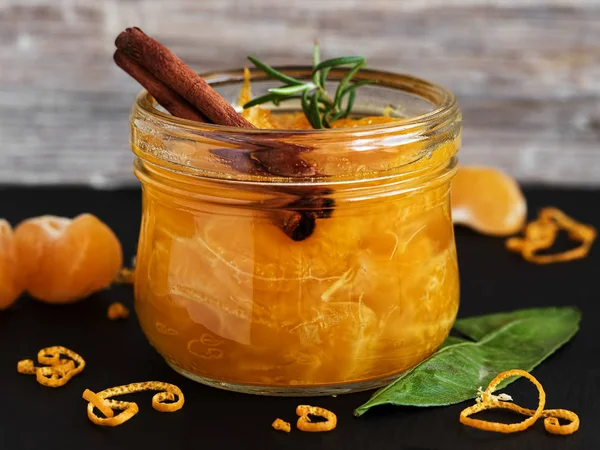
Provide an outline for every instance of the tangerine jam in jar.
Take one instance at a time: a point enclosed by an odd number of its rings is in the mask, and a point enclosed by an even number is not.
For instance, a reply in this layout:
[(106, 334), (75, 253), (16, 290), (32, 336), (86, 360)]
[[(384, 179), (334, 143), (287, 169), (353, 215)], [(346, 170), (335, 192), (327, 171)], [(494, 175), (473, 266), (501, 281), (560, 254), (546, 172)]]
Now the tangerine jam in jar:
[[(432, 354), (445, 340), (454, 322), (459, 302), (459, 279), (449, 198), (450, 182), (455, 170), (461, 132), (461, 117), (453, 95), (439, 86), (408, 76), (362, 69), (355, 79), (375, 79), (378, 83), (360, 88), (353, 111), (357, 118), (339, 120), (328, 130), (300, 129), (304, 119), (297, 104), (286, 103), (272, 110), (255, 112), (276, 129), (243, 129), (188, 121), (166, 114), (145, 91), (138, 95), (131, 112), (132, 146), (135, 156), (135, 171), (143, 186), (143, 213), (135, 279), (136, 310), (142, 329), (153, 346), (177, 372), (202, 383), (230, 390), (269, 395), (325, 395), (380, 387)], [(243, 81), (242, 70), (202, 75), (226, 99), (235, 105)], [(276, 82), (254, 71), (251, 86), (261, 96)], [(297, 78), (310, 78), (311, 68), (278, 69)], [(332, 69), (329, 78), (340, 80), (345, 71)], [(299, 159), (304, 170), (294, 174)]]

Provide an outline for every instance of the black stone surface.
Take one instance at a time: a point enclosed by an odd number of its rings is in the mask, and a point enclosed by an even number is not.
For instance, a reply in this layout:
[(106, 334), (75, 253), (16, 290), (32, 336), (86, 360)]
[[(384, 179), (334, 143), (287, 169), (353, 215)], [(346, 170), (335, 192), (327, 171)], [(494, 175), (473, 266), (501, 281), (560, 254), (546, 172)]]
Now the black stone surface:
[[(581, 428), (575, 435), (564, 437), (547, 434), (541, 422), (523, 433), (501, 435), (467, 428), (459, 423), (458, 414), (467, 404), (438, 408), (417, 408), (381, 407), (360, 418), (352, 417), (352, 410), (367, 399), (370, 392), (315, 399), (271, 398), (230, 393), (196, 384), (174, 373), (144, 339), (134, 316), (125, 321), (112, 322), (106, 319), (106, 309), (111, 302), (120, 301), (133, 308), (133, 295), (131, 286), (115, 287), (74, 305), (58, 307), (23, 298), (11, 310), (0, 312), (0, 444), (1, 450), (140, 449), (360, 449), (600, 449), (600, 337), (598, 319), (600, 296), (600, 244), (596, 243), (588, 259), (568, 263), (545, 266), (532, 265), (505, 250), (502, 239), (483, 237), (460, 227), (456, 232), (461, 276), (461, 305), (459, 315), (464, 316), (528, 307), (556, 305), (577, 305), (583, 312), (581, 329), (574, 339), (536, 369), (534, 373), (545, 387), (548, 396), (547, 407), (572, 409), (581, 416)], [(32, 189), (26, 188), (0, 188), (1, 207), (0, 214), (14, 224), (25, 218), (45, 214), (73, 216), (86, 211), (94, 213), (111, 226), (120, 238), (128, 261), (135, 252), (140, 214), (140, 190), (98, 191), (75, 188)], [(115, 428), (98, 427), (89, 422), (81, 395), (85, 388), (97, 390), (130, 382), (160, 380), (175, 383), (184, 391), (186, 400), (183, 409), (173, 414), (158, 413), (151, 406), (151, 394), (143, 393), (130, 396), (140, 407), (139, 414), (122, 426)], [(87, 369), (62, 388), (52, 389), (39, 385), (34, 378), (16, 374), (16, 362), (23, 358), (34, 358), (39, 349), (51, 345), (64, 345), (77, 351), (87, 359)], [(557, 206), (578, 220), (600, 228), (600, 191), (566, 190), (531, 188), (526, 190), (531, 216), (542, 206)], [(323, 406), (337, 412), (339, 424), (335, 432), (319, 434), (302, 433), (294, 429), (290, 435), (273, 431), (270, 426), (276, 416), (294, 422), (295, 406), (301, 402)], [(535, 405), (535, 391), (526, 381), (518, 380), (508, 390), (521, 405)], [(509, 414), (489, 412), (488, 417), (510, 419)]]

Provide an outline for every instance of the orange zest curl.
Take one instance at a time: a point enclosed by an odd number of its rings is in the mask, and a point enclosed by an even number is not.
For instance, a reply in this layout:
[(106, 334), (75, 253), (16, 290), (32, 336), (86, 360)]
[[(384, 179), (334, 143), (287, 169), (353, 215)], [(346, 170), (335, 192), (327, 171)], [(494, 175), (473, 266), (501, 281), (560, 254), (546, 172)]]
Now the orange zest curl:
[(107, 404), (104, 399), (100, 397), (92, 391), (88, 389), (86, 389), (81, 397), (86, 400), (90, 403), (102, 413), (105, 417), (109, 418), (114, 417), (114, 412)]
[[(525, 260), (538, 264), (547, 264), (557, 262), (564, 262), (584, 258), (588, 254), (597, 234), (594, 227), (577, 222), (556, 208), (550, 207), (541, 210), (537, 219), (526, 226), (524, 238), (518, 237), (509, 238), (506, 242), (507, 249), (521, 254)], [(540, 255), (536, 252), (550, 248), (554, 243), (560, 229), (567, 231), (569, 238), (580, 243), (578, 247), (560, 253)]]
[(279, 418), (278, 418), (272, 423), (272, 427), (276, 430), (281, 431), (288, 433), (292, 432), (291, 431), (291, 424)]
[[(40, 384), (50, 387), (59, 387), (64, 385), (74, 376), (80, 373), (85, 367), (85, 361), (81, 356), (67, 348), (60, 346), (55, 346), (42, 349), (38, 353), (38, 362), (44, 366), (35, 366), (33, 360), (28, 359), (17, 362), (17, 369), (18, 373), (32, 375), (36, 374), (36, 379)], [(61, 358), (61, 354), (70, 358)]]
[[(525, 430), (533, 425), (540, 417), (544, 417), (544, 426), (549, 433), (565, 435), (574, 433), (579, 427), (579, 417), (573, 412), (561, 409), (549, 410), (544, 410), (546, 395), (539, 381), (529, 373), (519, 369), (513, 369), (499, 374), (492, 380), (487, 388), (479, 397), (476, 404), (464, 409), (460, 415), (460, 422), (468, 426), (483, 430), (504, 433), (511, 433)], [(538, 407), (534, 410), (525, 408), (510, 402), (510, 397), (503, 393), (498, 396), (492, 395), (497, 385), (503, 380), (515, 376), (523, 376), (530, 380), (536, 387), (539, 393)], [(495, 422), (491, 422), (470, 418), (471, 415), (488, 409), (507, 409), (529, 417), (529, 418), (514, 424), (507, 424)], [(558, 420), (560, 418), (570, 422), (565, 425), (561, 425)]]
[(110, 305), (108, 309), (107, 314), (108, 319), (113, 320), (126, 319), (129, 315), (129, 309), (125, 307), (121, 302), (115, 302)]
[[(154, 409), (160, 412), (173, 412), (182, 408), (184, 403), (184, 396), (180, 389), (176, 386), (168, 383), (155, 381), (149, 381), (114, 387), (95, 393), (90, 390), (86, 389), (83, 394), (83, 398), (88, 401), (87, 411), (89, 419), (95, 424), (103, 426), (117, 426), (125, 422), (134, 416), (139, 410), (138, 406), (135, 402), (130, 402), (111, 400), (111, 397), (150, 390), (155, 391), (161, 391), (152, 396), (152, 405)], [(96, 415), (93, 408), (97, 408), (105, 417), (103, 418)], [(113, 410), (123, 411), (115, 416)], [(165, 403), (167, 401), (172, 403)]]
[[(335, 429), (337, 422), (337, 418), (334, 413), (324, 408), (305, 405), (299, 405), (296, 409), (296, 413), (299, 417), (297, 423), (297, 428), (302, 431), (307, 432), (326, 432)], [(311, 422), (309, 415), (322, 417), (327, 420), (323, 422)]]
[[(490, 383), (487, 388), (481, 395), (481, 401), (463, 410), (460, 415), (460, 422), (466, 425), (483, 430), (507, 433), (522, 431), (534, 424), (541, 415), (544, 409), (546, 396), (542, 386), (534, 377), (527, 372), (517, 369), (503, 372), (495, 377)], [(527, 419), (515, 424), (505, 424), (480, 420), (468, 417), (473, 414), (487, 409), (502, 408), (504, 404), (510, 403), (503, 401), (492, 395), (497, 385), (505, 379), (514, 376), (522, 376), (527, 378), (535, 385), (538, 390), (539, 396), (538, 406), (533, 415)]]
[[(545, 410), (541, 416), (545, 417), (544, 424), (545, 428), (549, 433), (563, 435), (567, 435), (576, 432), (579, 428), (580, 421), (578, 415), (571, 411), (562, 409), (556, 409), (554, 410)], [(569, 423), (564, 425), (560, 425), (558, 418), (569, 421)]]

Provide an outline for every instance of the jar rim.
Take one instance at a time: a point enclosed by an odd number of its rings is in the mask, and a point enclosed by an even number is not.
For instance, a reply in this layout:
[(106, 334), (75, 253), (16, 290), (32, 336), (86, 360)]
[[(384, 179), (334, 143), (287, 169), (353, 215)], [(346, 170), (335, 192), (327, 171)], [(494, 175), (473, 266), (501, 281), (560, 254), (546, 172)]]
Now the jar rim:
[[(336, 128), (323, 130), (313, 129), (251, 129), (199, 122), (177, 117), (162, 111), (156, 107), (156, 102), (146, 90), (141, 90), (136, 97), (133, 108), (150, 118), (156, 123), (172, 129), (176, 128), (187, 131), (219, 132), (228, 134), (282, 138), (282, 137), (305, 136), (313, 134), (335, 137), (349, 137), (356, 136), (367, 137), (378, 134), (400, 132), (407, 134), (413, 129), (451, 121), (459, 113), (456, 97), (451, 91), (435, 83), (411, 75), (372, 69), (363, 69), (355, 75), (354, 80), (377, 79), (375, 86), (392, 88), (418, 96), (432, 103), (435, 107), (430, 111), (409, 117), (398, 117), (399, 121), (347, 128)], [(201, 77), (212, 86), (243, 81), (243, 69), (231, 69), (201, 73)], [(285, 74), (289, 72), (302, 72), (307, 75), (313, 70), (311, 66), (275, 66), (275, 69)], [(254, 67), (250, 71), (252, 81), (265, 81), (273, 79)], [(335, 69), (330, 71), (330, 76), (341, 78), (348, 69)]]
[[(458, 150), (461, 131), (461, 115), (454, 95), (443, 87), (412, 76), (374, 70), (365, 70), (357, 73), (356, 80), (376, 78), (377, 84), (364, 87), (378, 90), (379, 98), (372, 103), (365, 103), (360, 112), (369, 115), (372, 107), (381, 108), (392, 96), (387, 94), (394, 91), (407, 96), (406, 104), (401, 98), (398, 104), (410, 108), (414, 97), (417, 115), (395, 121), (360, 127), (317, 130), (241, 128), (204, 123), (179, 118), (162, 111), (154, 98), (145, 91), (139, 93), (131, 110), (131, 146), (134, 154), (145, 161), (167, 170), (208, 179), (232, 180), (255, 183), (270, 183), (321, 184), (362, 180), (362, 182), (396, 176), (401, 173), (418, 177), (421, 170), (432, 170), (439, 160), (430, 156), (439, 149), (446, 148), (439, 156), (449, 160)], [(203, 73), (204, 79), (231, 99), (232, 87), (237, 88), (244, 80), (244, 71), (240, 69)], [(283, 73), (299, 78), (309, 78), (313, 68), (304, 66), (277, 67)], [(273, 83), (273, 78), (255, 68), (251, 73), (253, 82)], [(347, 73), (348, 69), (330, 70), (331, 79), (339, 80)], [(297, 157), (288, 159), (286, 152)], [(415, 172), (415, 167), (423, 167)], [(418, 166), (411, 165), (419, 161)]]

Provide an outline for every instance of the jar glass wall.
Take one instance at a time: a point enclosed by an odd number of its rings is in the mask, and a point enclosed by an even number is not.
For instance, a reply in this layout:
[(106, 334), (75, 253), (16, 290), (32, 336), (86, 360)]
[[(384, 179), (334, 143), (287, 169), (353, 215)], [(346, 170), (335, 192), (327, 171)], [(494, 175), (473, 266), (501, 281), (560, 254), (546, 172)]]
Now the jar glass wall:
[[(190, 122), (164, 113), (144, 91), (138, 96), (131, 112), (132, 147), (136, 156), (135, 171), (143, 186), (143, 212), (135, 280), (136, 312), (147, 339), (176, 371), (205, 384), (246, 392), (279, 395), (313, 395), (337, 393), (378, 387), (426, 358), (439, 347), (451, 329), (458, 308), (459, 281), (448, 191), (460, 142), (460, 115), (453, 96), (442, 88), (411, 77), (366, 70), (357, 77), (376, 79), (378, 84), (361, 88), (354, 111), (372, 115), (386, 110), (405, 118), (393, 123), (356, 128), (328, 130), (249, 130)], [(233, 103), (241, 85), (242, 71), (203, 75), (226, 98)], [(257, 96), (274, 84), (255, 72), (252, 87)], [(291, 68), (281, 70), (295, 77), (306, 77), (311, 69)], [(344, 72), (331, 72), (330, 77), (339, 79)], [(300, 159), (303, 169), (288, 163)]]

